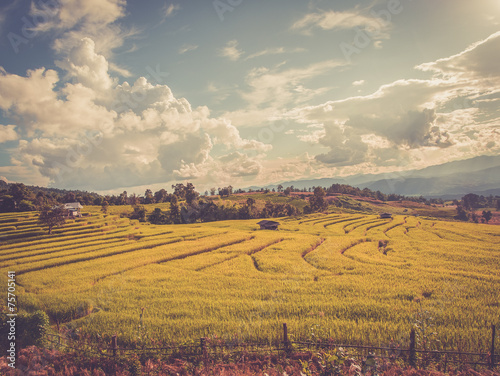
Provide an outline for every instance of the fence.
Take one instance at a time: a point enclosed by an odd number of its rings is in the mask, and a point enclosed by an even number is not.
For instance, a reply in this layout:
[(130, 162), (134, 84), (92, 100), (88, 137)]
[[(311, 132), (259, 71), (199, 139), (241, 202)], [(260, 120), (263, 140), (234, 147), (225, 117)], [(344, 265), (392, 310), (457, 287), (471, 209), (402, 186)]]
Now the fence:
[[(410, 330), (408, 348), (401, 348), (397, 346), (384, 347), (367, 345), (340, 344), (332, 341), (317, 342), (299, 341), (294, 341), (289, 338), (287, 324), (283, 323), (283, 339), (277, 342), (280, 346), (272, 346), (272, 344), (213, 341), (207, 338), (200, 338), (200, 345), (128, 348), (118, 346), (118, 339), (116, 335), (112, 336), (110, 347), (99, 348), (90, 344), (85, 344), (59, 335), (49, 334), (48, 342), (60, 346), (87, 353), (111, 357), (116, 357), (119, 353), (136, 352), (159, 352), (176, 359), (191, 359), (202, 360), (206, 367), (213, 360), (221, 360), (227, 355), (241, 355), (243, 359), (250, 354), (269, 354), (276, 353), (286, 356), (302, 351), (307, 351), (325, 349), (349, 349), (354, 350), (355, 354), (351, 353), (348, 355), (360, 358), (403, 359), (413, 367), (417, 367), (417, 361), (420, 357), (420, 364), (431, 361), (443, 361), (446, 369), (446, 363), (455, 363), (471, 365), (481, 365), (493, 369), (499, 364), (497, 360), (499, 356), (495, 354), (495, 345), (496, 329), (495, 325), (491, 325), (491, 345), (487, 353), (473, 352), (416, 349), (415, 329)], [(479, 358), (473, 362), (472, 358)], [(52, 340), (57, 337), (57, 341)]]

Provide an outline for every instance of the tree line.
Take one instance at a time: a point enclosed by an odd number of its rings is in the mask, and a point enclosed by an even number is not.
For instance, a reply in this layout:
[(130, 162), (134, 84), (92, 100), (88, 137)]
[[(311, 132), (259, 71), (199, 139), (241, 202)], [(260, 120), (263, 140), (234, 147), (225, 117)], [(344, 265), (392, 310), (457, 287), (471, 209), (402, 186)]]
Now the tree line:
[(454, 199), (454, 203), (456, 206), (457, 214), (456, 219), (463, 221), (471, 221), (478, 224), (480, 220), (483, 223), (488, 223), (493, 217), (491, 210), (483, 210), (480, 216), (476, 212), (478, 209), (495, 208), (500, 211), (500, 197), (496, 196), (484, 196), (471, 193), (462, 197), (460, 201)]

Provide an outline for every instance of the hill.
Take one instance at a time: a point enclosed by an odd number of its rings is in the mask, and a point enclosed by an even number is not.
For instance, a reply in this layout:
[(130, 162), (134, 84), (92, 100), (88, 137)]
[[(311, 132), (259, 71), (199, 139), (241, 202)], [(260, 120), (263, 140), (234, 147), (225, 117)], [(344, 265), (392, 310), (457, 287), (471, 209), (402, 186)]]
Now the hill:
[[(288, 181), (280, 183), (283, 187), (293, 186), (300, 189), (316, 186), (328, 187), (333, 184), (348, 184), (362, 189), (367, 188), (387, 194), (395, 194), (409, 196), (440, 197), (449, 199), (458, 198), (468, 193), (485, 194), (500, 194), (500, 156), (482, 156), (474, 158), (437, 165), (418, 170), (403, 171), (399, 173), (369, 174), (346, 176), (339, 178), (330, 178)], [(276, 189), (278, 184), (265, 186), (270, 189)], [(249, 187), (254, 189), (257, 187)]]

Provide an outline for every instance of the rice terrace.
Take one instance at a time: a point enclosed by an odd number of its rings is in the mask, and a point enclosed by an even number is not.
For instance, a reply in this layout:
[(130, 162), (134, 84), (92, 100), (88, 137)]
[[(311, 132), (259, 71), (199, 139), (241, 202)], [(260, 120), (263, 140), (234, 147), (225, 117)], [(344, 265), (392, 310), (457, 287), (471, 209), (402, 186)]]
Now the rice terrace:
[(9, 270), (16, 270), (20, 307), (31, 310), (40, 309), (47, 313), (53, 325), (77, 328), (91, 335), (110, 338), (115, 332), (124, 344), (153, 340), (177, 343), (195, 342), (201, 337), (215, 336), (273, 343), (278, 339), (281, 323), (286, 322), (296, 339), (333, 338), (342, 343), (388, 344), (403, 335), (419, 320), (422, 340), (437, 348), (447, 347), (471, 350), (489, 347), (488, 325), (498, 322), (500, 286), (500, 228), (496, 226), (453, 222), (403, 215), (382, 220), (378, 215), (352, 214), (338, 212), (283, 218), (278, 231), (260, 231), (255, 219), (179, 225), (150, 225), (111, 214), (104, 215), (90, 206), (82, 217), (68, 222), (49, 236), (39, 227), (35, 213), (10, 213), (1, 215), (0, 255), (2, 284)]
[(0, 13), (0, 376), (500, 376), (500, 14), (500, 0), (278, 0), (274, 1), (226, 0), (1, 0)]

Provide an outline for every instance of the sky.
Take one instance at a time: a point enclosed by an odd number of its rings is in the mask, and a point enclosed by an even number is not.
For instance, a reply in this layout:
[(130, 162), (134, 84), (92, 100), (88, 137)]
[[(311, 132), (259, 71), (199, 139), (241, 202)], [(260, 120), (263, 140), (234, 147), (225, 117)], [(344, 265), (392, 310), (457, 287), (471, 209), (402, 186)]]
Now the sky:
[(293, 180), (388, 172), (396, 173), (478, 156), (500, 154), (500, 0), (265, 0), (3, 0), (0, 5), (0, 178), (9, 182), (102, 192), (144, 192), (144, 188), (168, 188), (171, 184), (190, 181), (200, 190), (230, 185), (234, 187), (261, 186)]

